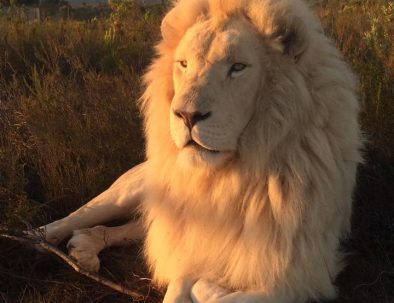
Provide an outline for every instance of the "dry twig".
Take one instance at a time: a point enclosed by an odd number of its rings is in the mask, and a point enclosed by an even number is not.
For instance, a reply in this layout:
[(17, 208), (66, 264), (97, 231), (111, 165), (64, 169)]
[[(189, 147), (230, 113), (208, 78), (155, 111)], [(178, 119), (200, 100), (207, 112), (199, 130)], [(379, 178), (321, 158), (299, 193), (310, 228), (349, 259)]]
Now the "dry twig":
[(135, 301), (144, 301), (144, 296), (121, 285), (115, 283), (94, 273), (87, 271), (80, 267), (77, 263), (56, 247), (46, 241), (44, 237), (38, 233), (35, 232), (29, 233), (7, 229), (7, 228), (0, 226), (0, 237), (16, 241), (23, 244), (32, 245), (37, 248), (53, 254), (57, 256), (65, 262), (77, 272), (93, 280), (114, 290), (127, 295), (131, 297)]

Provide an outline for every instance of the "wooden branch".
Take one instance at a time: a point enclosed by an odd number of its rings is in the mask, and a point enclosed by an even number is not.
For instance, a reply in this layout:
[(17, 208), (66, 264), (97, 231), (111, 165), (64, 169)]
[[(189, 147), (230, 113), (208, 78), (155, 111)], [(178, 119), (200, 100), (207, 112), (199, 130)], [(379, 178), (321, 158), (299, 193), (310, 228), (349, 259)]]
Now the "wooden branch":
[(38, 250), (40, 249), (53, 254), (57, 256), (65, 262), (77, 272), (95, 281), (112, 289), (121, 293), (129, 296), (135, 301), (144, 301), (144, 296), (121, 285), (115, 283), (94, 273), (87, 271), (80, 267), (77, 263), (56, 247), (46, 241), (44, 237), (37, 233), (33, 231), (30, 233), (12, 230), (0, 226), (0, 237), (8, 239), (19, 242), (24, 244), (31, 245), (35, 246)]

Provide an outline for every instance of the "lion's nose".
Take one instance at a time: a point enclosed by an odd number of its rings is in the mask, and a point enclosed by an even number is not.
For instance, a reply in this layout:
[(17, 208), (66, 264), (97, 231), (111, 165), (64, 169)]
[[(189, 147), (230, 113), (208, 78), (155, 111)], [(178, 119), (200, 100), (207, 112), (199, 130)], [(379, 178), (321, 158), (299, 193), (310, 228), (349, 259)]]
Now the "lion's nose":
[(190, 131), (194, 125), (198, 122), (206, 119), (210, 117), (211, 116), (211, 112), (208, 112), (204, 114), (198, 111), (194, 112), (174, 111), (174, 114), (178, 117), (182, 119), (187, 127), (188, 127)]

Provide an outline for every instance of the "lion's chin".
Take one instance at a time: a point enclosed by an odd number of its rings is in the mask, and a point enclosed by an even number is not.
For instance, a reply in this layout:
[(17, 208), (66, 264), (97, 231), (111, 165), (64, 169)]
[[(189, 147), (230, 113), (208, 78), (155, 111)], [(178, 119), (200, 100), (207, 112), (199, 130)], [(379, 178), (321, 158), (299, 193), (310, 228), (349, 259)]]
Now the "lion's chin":
[(216, 169), (223, 166), (231, 160), (234, 156), (234, 152), (224, 151), (213, 151), (202, 147), (197, 144), (190, 144), (183, 147), (180, 151), (178, 155), (177, 163), (183, 168), (192, 167), (197, 167), (212, 168)]

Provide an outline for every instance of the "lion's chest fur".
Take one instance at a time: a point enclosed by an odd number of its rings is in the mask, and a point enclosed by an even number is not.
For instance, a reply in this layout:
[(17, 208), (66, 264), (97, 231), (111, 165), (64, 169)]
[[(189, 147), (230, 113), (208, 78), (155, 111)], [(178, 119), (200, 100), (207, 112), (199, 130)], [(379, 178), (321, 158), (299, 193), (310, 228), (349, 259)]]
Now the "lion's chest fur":
[[(193, 195), (175, 198), (167, 193), (161, 193), (152, 197), (147, 204), (147, 217), (148, 232), (146, 242), (146, 253), (156, 281), (160, 284), (166, 284), (170, 281), (181, 276), (209, 279), (216, 281), (227, 287), (237, 289), (256, 289), (263, 290), (272, 288), (281, 274), (286, 262), (279, 252), (278, 244), (280, 240), (276, 230), (275, 223), (270, 213), (265, 187), (261, 187), (259, 191), (244, 195), (248, 189), (243, 189), (243, 197), (241, 197), (241, 189), (212, 194), (217, 188), (212, 185), (210, 193), (200, 194), (199, 200), (193, 200)], [(253, 211), (253, 218), (249, 215)]]

